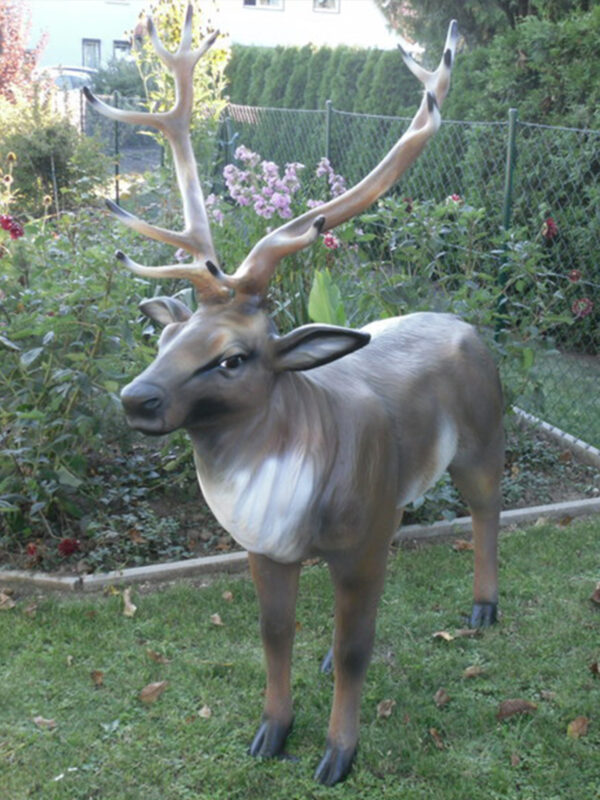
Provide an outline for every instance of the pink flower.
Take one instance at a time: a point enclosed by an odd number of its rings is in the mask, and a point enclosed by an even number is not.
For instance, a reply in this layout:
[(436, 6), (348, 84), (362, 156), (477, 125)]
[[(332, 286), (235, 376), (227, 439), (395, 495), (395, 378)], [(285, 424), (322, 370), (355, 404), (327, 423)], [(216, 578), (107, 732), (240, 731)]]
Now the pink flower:
[(568, 280), (572, 283), (577, 283), (580, 279), (581, 281), (582, 274), (578, 269), (572, 269), (568, 274)]
[(340, 245), (340, 241), (330, 231), (324, 235), (323, 240), (325, 246), (329, 249), (338, 249)]
[(460, 205), (464, 202), (462, 198), (459, 194), (455, 193), (452, 194), (446, 198), (446, 205), (450, 205), (452, 204), (456, 205)]
[(548, 242), (553, 240), (558, 234), (558, 228), (555, 221), (552, 217), (548, 217), (543, 224), (541, 231), (542, 235)]
[(16, 240), (24, 235), (24, 230), (21, 224), (14, 219), (10, 226), (9, 230), (11, 239)]
[(6, 215), (2, 214), (4, 215), (0, 215), (0, 227), (5, 230), (9, 230), (12, 223), (13, 219), (10, 215)]
[(593, 302), (587, 297), (582, 297), (584, 298), (579, 298), (574, 301), (571, 306), (571, 310), (575, 317), (579, 319), (583, 318), (587, 316), (592, 313), (594, 306)]

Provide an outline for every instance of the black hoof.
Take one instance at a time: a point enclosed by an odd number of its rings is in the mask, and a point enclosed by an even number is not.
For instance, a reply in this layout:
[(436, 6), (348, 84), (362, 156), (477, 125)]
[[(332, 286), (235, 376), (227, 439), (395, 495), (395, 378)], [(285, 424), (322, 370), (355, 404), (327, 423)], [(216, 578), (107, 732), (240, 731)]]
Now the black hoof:
[(330, 648), (323, 660), (320, 667), (320, 672), (327, 674), (331, 674), (333, 671), (333, 648)]
[(497, 603), (474, 603), (469, 622), (469, 626), (472, 628), (476, 628), (489, 627), (497, 622)]
[(352, 749), (341, 749), (328, 744), (324, 756), (319, 765), (315, 773), (315, 779), (324, 786), (332, 786), (344, 780), (350, 772), (357, 751), (356, 748)]
[(264, 719), (261, 724), (249, 748), (249, 754), (254, 757), (271, 758), (282, 755), (286, 740), (292, 728), (292, 723), (286, 726), (274, 720)]

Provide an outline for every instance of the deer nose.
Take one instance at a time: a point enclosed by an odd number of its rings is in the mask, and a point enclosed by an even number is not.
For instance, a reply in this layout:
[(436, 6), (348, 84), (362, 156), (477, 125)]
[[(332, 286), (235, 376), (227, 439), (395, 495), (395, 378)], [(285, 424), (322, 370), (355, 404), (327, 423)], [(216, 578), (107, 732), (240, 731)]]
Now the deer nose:
[(120, 397), (123, 406), (128, 417), (143, 417), (147, 419), (151, 419), (157, 417), (164, 405), (164, 393), (161, 388), (153, 384), (141, 381), (134, 381), (122, 389)]

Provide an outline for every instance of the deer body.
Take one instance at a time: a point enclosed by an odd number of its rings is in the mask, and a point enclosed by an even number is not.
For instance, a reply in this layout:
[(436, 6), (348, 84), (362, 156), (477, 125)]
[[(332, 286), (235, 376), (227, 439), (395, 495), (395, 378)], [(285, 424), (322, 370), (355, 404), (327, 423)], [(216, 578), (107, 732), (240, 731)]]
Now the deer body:
[(265, 757), (281, 755), (292, 723), (291, 658), (295, 627), (295, 605), (301, 561), (319, 555), (329, 566), (335, 590), (335, 619), (332, 658), (335, 680), (325, 753), (315, 775), (322, 784), (333, 785), (348, 775), (356, 752), (361, 692), (372, 649), (378, 600), (382, 589), (389, 544), (405, 505), (419, 497), (447, 468), (471, 509), (475, 552), (472, 626), (494, 623), (497, 603), (497, 539), (503, 454), (501, 389), (492, 359), (472, 327), (448, 314), (419, 313), (373, 323), (358, 331), (337, 326), (307, 325), (277, 337), (264, 308), (269, 279), (283, 257), (310, 245), (321, 233), (360, 213), (388, 189), (418, 156), (440, 125), (439, 108), (447, 92), (458, 34), (452, 22), (439, 68), (429, 73), (403, 53), (407, 65), (427, 89), (409, 129), (374, 170), (352, 189), (270, 232), (256, 244), (233, 275), (224, 274), (217, 265), (189, 135), (192, 106), (192, 74), (195, 63), (216, 38), (216, 33), (193, 50), (191, 6), (184, 22), (180, 47), (175, 54), (164, 49), (149, 19), (148, 29), (156, 51), (175, 77), (176, 105), (167, 113), (143, 113), (112, 109), (84, 90), (89, 103), (111, 119), (157, 127), (171, 142), (186, 227), (182, 233), (152, 226), (109, 202), (109, 207), (129, 228), (188, 251), (193, 263), (146, 267), (117, 252), (124, 265), (141, 276), (190, 278), (196, 290), (199, 308), (193, 313), (176, 298), (157, 297), (141, 302), (142, 311), (163, 326), (156, 360), (120, 393), (129, 425), (148, 434), (164, 434), (183, 427), (191, 438), (199, 484), (218, 521), (246, 548), (260, 606), (260, 625), (266, 661), (267, 681), (263, 718), (249, 750), (252, 755)]
[[(362, 329), (372, 337), (368, 345), (344, 358), (308, 371), (279, 373), (269, 391), (268, 407), (260, 406), (255, 420), (242, 419), (239, 431), (224, 413), (222, 434), (215, 443), (214, 425), (207, 444), (200, 430), (190, 429), (199, 483), (208, 504), (222, 526), (246, 549), (287, 563), (355, 546), (372, 525), (373, 509), (368, 508), (374, 485), (390, 484), (389, 501), (398, 512), (432, 486), (460, 452), (467, 450), (469, 438), (481, 442), (481, 433), (470, 429), (479, 422), (495, 432), (501, 412), (494, 367), (471, 327), (449, 315), (417, 314), (375, 323)], [(477, 399), (485, 419), (478, 420), (477, 409), (466, 409), (460, 399), (469, 378), (472, 349), (480, 356), (479, 371), (485, 376)], [(459, 409), (461, 414), (450, 415), (448, 408)], [(419, 448), (411, 447), (416, 432)], [(449, 395), (456, 399), (448, 405)]]

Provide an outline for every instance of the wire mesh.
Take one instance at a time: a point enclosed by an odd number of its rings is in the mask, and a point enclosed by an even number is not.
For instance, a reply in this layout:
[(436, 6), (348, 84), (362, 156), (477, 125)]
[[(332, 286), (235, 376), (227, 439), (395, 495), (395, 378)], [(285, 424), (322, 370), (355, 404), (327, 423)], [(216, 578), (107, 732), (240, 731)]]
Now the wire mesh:
[[(557, 128), (518, 122), (517, 154), (512, 195), (512, 225), (532, 240), (542, 237), (548, 246), (544, 249), (545, 268), (554, 271), (558, 305), (563, 304), (564, 322), (556, 326), (536, 353), (529, 386), (516, 400), (519, 406), (595, 446), (600, 446), (600, 291), (600, 269), (597, 256), (600, 251), (600, 131)], [(335, 170), (346, 178), (349, 185), (357, 182), (377, 164), (410, 123), (410, 119), (336, 111), (303, 111), (233, 106), (228, 110), (237, 144), (243, 144), (278, 164), (297, 160), (310, 167), (326, 154)], [(490, 230), (500, 229), (505, 198), (505, 167), (507, 156), (508, 122), (445, 121), (434, 140), (393, 191), (407, 197), (440, 201), (455, 192), (473, 207), (485, 209)]]

